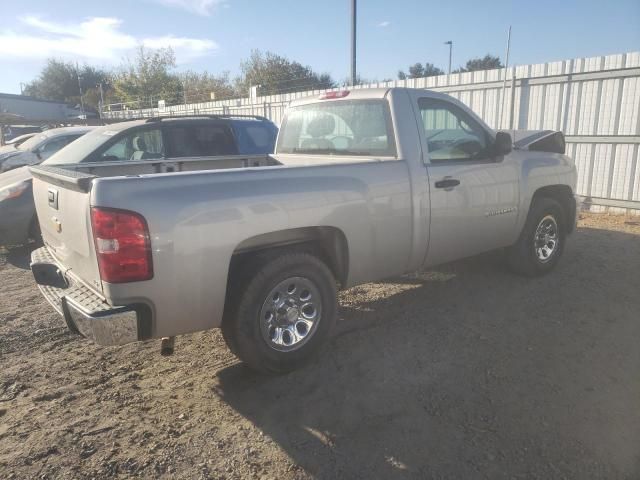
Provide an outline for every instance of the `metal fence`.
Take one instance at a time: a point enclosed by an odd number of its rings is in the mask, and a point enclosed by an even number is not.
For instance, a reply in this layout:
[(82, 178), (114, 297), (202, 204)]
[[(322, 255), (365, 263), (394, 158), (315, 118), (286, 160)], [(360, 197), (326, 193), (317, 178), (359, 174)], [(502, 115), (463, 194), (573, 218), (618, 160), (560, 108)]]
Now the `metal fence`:
[[(568, 155), (575, 160), (578, 171), (577, 192), (584, 197), (587, 204), (611, 207), (615, 211), (622, 209), (640, 209), (640, 51), (622, 54), (568, 60), (500, 69), (367, 84), (354, 88), (397, 87), (427, 88), (452, 95), (470, 107), (494, 129), (543, 129), (562, 130), (566, 135)], [(243, 114), (262, 115), (280, 124), (287, 105), (294, 99), (323, 92), (317, 90), (259, 97), (166, 106), (159, 108), (140, 109), (132, 108), (116, 111), (103, 111), (103, 118), (120, 119), (170, 115), (203, 114)]]

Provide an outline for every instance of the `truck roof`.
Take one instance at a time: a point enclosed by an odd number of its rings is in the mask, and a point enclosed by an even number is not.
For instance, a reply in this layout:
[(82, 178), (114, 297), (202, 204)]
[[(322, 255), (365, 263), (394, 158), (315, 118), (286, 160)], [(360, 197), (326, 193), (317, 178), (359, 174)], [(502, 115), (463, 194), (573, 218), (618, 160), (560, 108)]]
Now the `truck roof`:
[(451, 99), (451, 97), (445, 94), (425, 89), (398, 87), (376, 88), (358, 88), (344, 87), (344, 88), (331, 91), (346, 91), (350, 92), (347, 96), (340, 98), (323, 99), (322, 96), (330, 91), (321, 93), (316, 95), (311, 95), (296, 99), (291, 101), (290, 106), (297, 106), (312, 103), (325, 101), (329, 102), (345, 100), (345, 101), (357, 99), (380, 99), (384, 98), (392, 91), (420, 91), (424, 92), (426, 96), (434, 98), (444, 98)]

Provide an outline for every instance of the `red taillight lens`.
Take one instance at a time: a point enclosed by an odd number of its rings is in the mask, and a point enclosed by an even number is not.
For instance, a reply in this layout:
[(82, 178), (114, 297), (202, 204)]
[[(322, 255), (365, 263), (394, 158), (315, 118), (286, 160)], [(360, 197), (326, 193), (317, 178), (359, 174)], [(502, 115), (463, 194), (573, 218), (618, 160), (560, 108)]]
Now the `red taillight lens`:
[(349, 95), (350, 91), (346, 90), (343, 90), (339, 91), (334, 91), (326, 92), (320, 95), (318, 99), (330, 99), (343, 98)]
[(109, 283), (122, 283), (147, 280), (153, 278), (153, 270), (151, 248), (148, 228), (144, 217), (134, 212), (123, 210), (95, 207), (91, 208), (91, 219), (94, 239), (101, 279)]

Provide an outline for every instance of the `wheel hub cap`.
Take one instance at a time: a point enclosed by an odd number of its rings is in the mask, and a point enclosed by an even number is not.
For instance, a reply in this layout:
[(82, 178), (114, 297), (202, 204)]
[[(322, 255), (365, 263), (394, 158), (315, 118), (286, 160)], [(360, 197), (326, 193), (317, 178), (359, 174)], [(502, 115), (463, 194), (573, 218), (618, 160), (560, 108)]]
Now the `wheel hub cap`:
[(271, 290), (263, 302), (259, 318), (262, 337), (269, 347), (279, 351), (290, 351), (301, 347), (312, 337), (316, 330), (321, 317), (321, 301), (319, 291), (315, 285), (309, 279), (302, 277), (291, 277), (282, 281)]
[(557, 250), (559, 241), (557, 222), (552, 215), (546, 215), (540, 222), (536, 229), (534, 241), (534, 248), (537, 259), (542, 263), (548, 262), (553, 256)]

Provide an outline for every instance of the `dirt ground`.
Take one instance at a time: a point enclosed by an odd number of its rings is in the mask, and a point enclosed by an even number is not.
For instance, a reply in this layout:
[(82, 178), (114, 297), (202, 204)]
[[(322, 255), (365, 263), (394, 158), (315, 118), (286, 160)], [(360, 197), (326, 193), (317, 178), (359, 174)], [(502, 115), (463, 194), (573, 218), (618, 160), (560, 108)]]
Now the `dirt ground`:
[(115, 477), (304, 479), (309, 478), (465, 478), (590, 479), (640, 478), (640, 218), (583, 214), (578, 232), (570, 238), (565, 255), (555, 272), (543, 278), (527, 279), (508, 274), (497, 252), (437, 269), (353, 288), (341, 294), (340, 315), (334, 338), (311, 365), (286, 377), (262, 377), (248, 370), (228, 352), (217, 330), (178, 338), (174, 357), (160, 357), (158, 341), (111, 348), (97, 347), (72, 334), (39, 294), (28, 269), (28, 248), (0, 254), (0, 478), (98, 478)]

